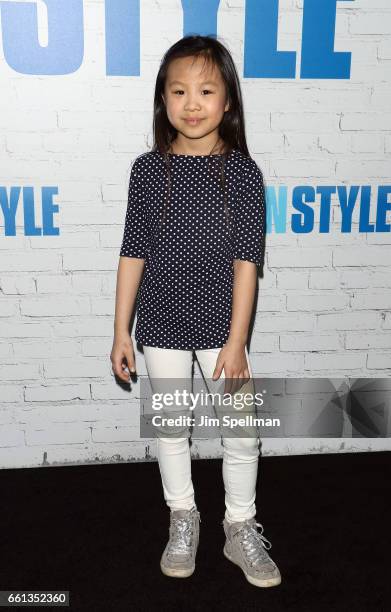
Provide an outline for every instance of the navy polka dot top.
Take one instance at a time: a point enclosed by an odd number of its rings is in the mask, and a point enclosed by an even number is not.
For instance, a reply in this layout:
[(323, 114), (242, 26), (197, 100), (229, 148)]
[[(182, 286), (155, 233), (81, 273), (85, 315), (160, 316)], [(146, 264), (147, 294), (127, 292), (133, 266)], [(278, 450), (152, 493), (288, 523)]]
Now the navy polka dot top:
[(120, 256), (145, 259), (144, 275), (137, 294), (136, 305), (137, 319), (134, 339), (143, 345), (175, 349), (204, 349), (222, 347), (229, 337), (232, 311), (233, 259), (249, 260), (259, 266), (263, 260), (265, 228), (265, 201), (263, 175), (255, 161), (234, 148), (225, 158), (224, 172), (225, 180), (221, 182), (222, 155), (200, 155), (168, 154), (170, 181), (164, 156), (156, 150), (139, 155), (133, 163), (129, 182), (128, 201)]

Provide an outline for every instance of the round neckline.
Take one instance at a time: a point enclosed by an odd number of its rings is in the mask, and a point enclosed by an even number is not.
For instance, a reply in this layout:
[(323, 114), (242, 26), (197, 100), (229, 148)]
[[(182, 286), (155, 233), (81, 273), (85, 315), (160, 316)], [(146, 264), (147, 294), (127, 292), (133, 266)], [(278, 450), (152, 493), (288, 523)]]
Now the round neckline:
[[(176, 158), (200, 158), (217, 157), (221, 157), (225, 154), (224, 153), (208, 155), (207, 154), (203, 155), (182, 154), (172, 153), (167, 153), (168, 156)], [(227, 155), (231, 155), (235, 150), (235, 149), (230, 150)]]

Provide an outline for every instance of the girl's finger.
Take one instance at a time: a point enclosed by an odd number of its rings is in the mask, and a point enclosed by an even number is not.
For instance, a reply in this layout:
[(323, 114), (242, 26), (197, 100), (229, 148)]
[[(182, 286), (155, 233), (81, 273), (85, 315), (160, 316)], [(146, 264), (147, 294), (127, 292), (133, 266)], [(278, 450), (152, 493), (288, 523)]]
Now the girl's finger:
[(136, 373), (136, 369), (134, 356), (129, 352), (128, 351), (125, 355), (125, 356), (127, 363), (128, 368), (131, 373)]
[(216, 362), (216, 364), (212, 377), (213, 380), (217, 380), (220, 376), (223, 368), (223, 362), (219, 363), (220, 362)]

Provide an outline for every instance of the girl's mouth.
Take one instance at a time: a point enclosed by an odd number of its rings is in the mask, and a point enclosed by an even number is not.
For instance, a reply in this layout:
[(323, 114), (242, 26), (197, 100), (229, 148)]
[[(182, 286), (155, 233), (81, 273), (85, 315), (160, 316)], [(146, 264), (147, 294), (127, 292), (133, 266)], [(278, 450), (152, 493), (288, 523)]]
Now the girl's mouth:
[(185, 119), (186, 122), (190, 125), (194, 126), (198, 125), (201, 121), (201, 119)]

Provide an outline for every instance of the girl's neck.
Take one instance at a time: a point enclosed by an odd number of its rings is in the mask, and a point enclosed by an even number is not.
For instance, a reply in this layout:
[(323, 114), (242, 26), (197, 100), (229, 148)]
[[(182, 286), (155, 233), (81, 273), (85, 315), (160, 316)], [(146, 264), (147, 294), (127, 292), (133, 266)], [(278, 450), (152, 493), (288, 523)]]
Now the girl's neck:
[(176, 155), (198, 155), (205, 156), (213, 154), (220, 154), (224, 152), (225, 144), (223, 140), (218, 140), (219, 145), (218, 147), (216, 143), (212, 150), (201, 152), (202, 151), (197, 152), (183, 151), (177, 150), (175, 141), (172, 142), (167, 152)]

